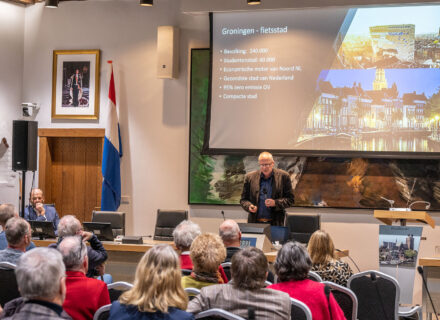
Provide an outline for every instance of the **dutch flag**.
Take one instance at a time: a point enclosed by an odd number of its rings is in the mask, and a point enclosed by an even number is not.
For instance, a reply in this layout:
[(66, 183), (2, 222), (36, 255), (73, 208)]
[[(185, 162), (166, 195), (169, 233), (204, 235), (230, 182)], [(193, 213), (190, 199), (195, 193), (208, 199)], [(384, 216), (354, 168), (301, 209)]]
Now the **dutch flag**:
[(111, 73), (108, 98), (109, 98), (108, 109), (108, 117), (106, 125), (102, 164), (102, 170), (103, 180), (102, 187), (101, 210), (104, 211), (117, 211), (120, 205), (121, 195), (120, 159), (122, 156), (122, 148), (118, 118), (116, 107), (116, 99), (114, 79), (112, 62), (110, 60), (111, 69)]

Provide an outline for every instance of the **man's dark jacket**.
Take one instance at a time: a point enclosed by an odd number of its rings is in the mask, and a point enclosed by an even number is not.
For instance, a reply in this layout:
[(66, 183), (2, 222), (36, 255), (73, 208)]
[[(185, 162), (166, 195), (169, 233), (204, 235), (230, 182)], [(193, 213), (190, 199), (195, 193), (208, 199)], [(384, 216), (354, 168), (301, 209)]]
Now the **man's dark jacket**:
[[(289, 174), (283, 170), (274, 168), (273, 170), (272, 189), (272, 193), (271, 198), (275, 200), (275, 207), (270, 208), (271, 210), (272, 225), (276, 225), (280, 226), (284, 225), (285, 213), (285, 209), (294, 205), (294, 198), (292, 186)], [(249, 212), (248, 219), (248, 223), (253, 223), (257, 222), (257, 213), (252, 213), (248, 211), (251, 204), (258, 206), (259, 202), (260, 182), (261, 172), (258, 170), (248, 173), (245, 177), (245, 179), (242, 193), (240, 203), (243, 209)]]

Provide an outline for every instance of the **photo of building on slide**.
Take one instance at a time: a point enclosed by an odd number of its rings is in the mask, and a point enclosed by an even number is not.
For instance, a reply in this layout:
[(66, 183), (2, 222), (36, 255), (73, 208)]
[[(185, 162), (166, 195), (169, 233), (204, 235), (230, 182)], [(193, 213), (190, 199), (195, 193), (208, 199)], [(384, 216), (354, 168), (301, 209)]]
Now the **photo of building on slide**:
[(440, 152), (440, 6), (357, 9), (345, 36), (340, 34), (340, 41), (335, 59), (330, 70), (322, 70), (317, 83), (317, 97), (302, 132), (295, 146), (305, 149), (321, 146), (321, 149), (338, 150), (420, 152)]

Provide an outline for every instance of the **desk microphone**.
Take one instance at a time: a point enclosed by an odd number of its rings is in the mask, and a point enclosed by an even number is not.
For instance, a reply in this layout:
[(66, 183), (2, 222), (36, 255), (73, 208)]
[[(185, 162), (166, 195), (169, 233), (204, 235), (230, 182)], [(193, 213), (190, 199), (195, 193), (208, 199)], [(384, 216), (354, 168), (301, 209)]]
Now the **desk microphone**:
[(223, 210), (221, 210), (221, 214), (222, 214), (224, 222), (226, 219), (225, 218), (225, 214)]
[(429, 291), (428, 288), (424, 275), (424, 271), (422, 266), (418, 266), (417, 269), (418, 273), (422, 276), (423, 284), (426, 291), (430, 300), (433, 310), (437, 320), (439, 320), (436, 309), (435, 308), (434, 304)]
[[(350, 260), (355, 266), (357, 268), (358, 272), (361, 272), (360, 269), (353, 259), (351, 258), (349, 254), (347, 256)], [(335, 250), (338, 252), (344, 252), (341, 250), (336, 248)]]

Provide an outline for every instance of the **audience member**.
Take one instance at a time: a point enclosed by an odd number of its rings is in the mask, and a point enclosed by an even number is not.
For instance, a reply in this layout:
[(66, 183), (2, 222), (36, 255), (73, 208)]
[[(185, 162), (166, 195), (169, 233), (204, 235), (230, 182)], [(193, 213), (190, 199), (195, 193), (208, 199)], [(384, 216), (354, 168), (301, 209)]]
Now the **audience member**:
[(255, 319), (290, 319), (291, 303), (288, 294), (282, 292), (264, 288), (267, 274), (268, 264), (267, 259), (261, 250), (253, 247), (249, 247), (241, 250), (234, 254), (232, 258), (232, 281), (224, 285), (215, 285), (203, 287), (200, 294), (196, 296), (189, 302), (187, 311), (196, 314), (202, 311), (213, 308), (220, 308), (245, 318), (248, 318), (248, 310), (253, 309), (255, 313)]
[(206, 233), (198, 236), (193, 242), (190, 248), (190, 255), (193, 266), (193, 270), (191, 274), (182, 278), (182, 286), (186, 288), (190, 287), (199, 289), (205, 286), (221, 283), (225, 283), (224, 279), (219, 271), (220, 264), (223, 262), (226, 256), (226, 250), (219, 236), (211, 233)]
[(54, 206), (48, 206), (44, 204), (44, 197), (42, 189), (32, 189), (29, 201), (30, 205), (25, 208), (24, 214), (24, 218), (27, 220), (48, 221), (52, 222), (56, 235), (57, 231), (59, 222), (59, 216)]
[(17, 217), (13, 217), (8, 220), (5, 227), (5, 234), (8, 245), (6, 249), (0, 251), (0, 262), (8, 262), (13, 264), (17, 264), (17, 262), (21, 255), (25, 252), (27, 247), (31, 241), (31, 230), (30, 226), (28, 222), (22, 218)]
[(219, 234), (226, 248), (226, 252), (227, 254), (224, 262), (230, 262), (234, 254), (241, 249), (240, 246), (240, 242), (242, 234), (239, 227), (237, 223), (233, 220), (228, 219), (221, 224), (219, 228)]
[(180, 253), (180, 264), (182, 269), (186, 269), (193, 270), (193, 265), (190, 256), (190, 248), (192, 243), (195, 238), (201, 234), (201, 231), (199, 225), (189, 220), (184, 220), (174, 229), (173, 234), (174, 242), (176, 247)]
[(308, 306), (311, 311), (313, 319), (330, 320), (341, 320), (345, 319), (343, 312), (331, 293), (326, 297), (324, 284), (307, 279), (311, 266), (311, 260), (305, 248), (297, 242), (287, 242), (278, 253), (274, 267), (277, 275), (281, 282), (270, 286), (268, 288), (282, 291), (288, 293), (291, 297), (303, 302)]
[[(5, 232), (4, 232), (6, 224), (6, 223), (10, 218), (14, 217), (18, 217), (18, 213), (16, 212), (15, 207), (11, 204), (3, 204), (1, 205), (0, 206), (0, 226), (2, 227), (2, 231), (0, 233), (0, 250), (6, 249), (8, 245), (6, 238)], [(29, 250), (35, 248), (35, 244), (31, 241), (26, 250)]]
[(80, 222), (77, 218), (72, 215), (63, 216), (59, 223), (58, 230), (59, 231), (58, 236), (59, 236), (57, 244), (51, 245), (51, 247), (57, 247), (64, 237), (77, 235), (82, 237), (83, 240), (89, 242), (90, 246), (87, 246), (88, 264), (87, 277), (93, 277), (99, 274), (96, 270), (96, 268), (106, 261), (108, 256), (106, 251), (99, 239), (93, 233), (89, 232), (83, 231), (82, 226)]
[(20, 293), (22, 297), (16, 299), (6, 304), (2, 316), (9, 320), (49, 320), (72, 319), (62, 308), (66, 290), (65, 279), (65, 267), (63, 263), (61, 255), (58, 251), (47, 248), (36, 248), (22, 255), (18, 261), (15, 272)]
[(349, 265), (346, 263), (336, 259), (335, 252), (335, 248), (332, 240), (329, 234), (322, 230), (317, 230), (312, 235), (308, 244), (308, 250), (313, 264), (311, 270), (319, 274), (324, 281), (330, 281), (343, 286), (347, 286), (348, 279), (353, 275), (353, 273)]
[(80, 236), (70, 236), (64, 238), (57, 248), (61, 253), (66, 269), (66, 296), (63, 307), (66, 311), (73, 319), (78, 320), (87, 319), (91, 320), (97, 310), (101, 307), (110, 303), (109, 293), (106, 285), (103, 281), (86, 277), (86, 272), (88, 269), (88, 261), (86, 245)]
[(186, 309), (188, 303), (188, 299), (180, 283), (181, 275), (178, 254), (168, 245), (163, 244), (155, 246), (146, 252), (137, 266), (133, 288), (123, 293), (118, 301), (113, 302), (110, 312), (109, 320), (141, 319), (146, 320), (152, 319), (171, 320), (181, 320), (194, 319), (192, 315), (182, 310)]

